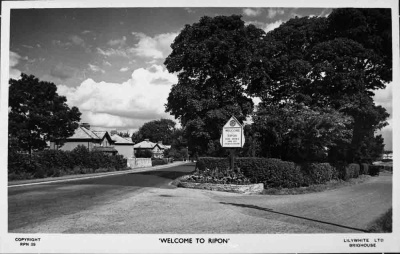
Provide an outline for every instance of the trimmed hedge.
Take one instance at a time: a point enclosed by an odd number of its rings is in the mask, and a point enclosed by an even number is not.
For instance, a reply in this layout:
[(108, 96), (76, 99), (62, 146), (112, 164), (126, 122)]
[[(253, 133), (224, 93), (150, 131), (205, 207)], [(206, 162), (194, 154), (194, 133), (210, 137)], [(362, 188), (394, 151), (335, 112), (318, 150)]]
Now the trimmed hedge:
[(369, 168), (368, 164), (365, 163), (361, 163), (360, 166), (360, 174), (362, 174), (367, 175), (369, 172)]
[[(235, 159), (235, 167), (244, 174), (244, 176), (250, 179), (251, 183), (263, 183), (265, 188), (291, 188), (304, 186), (308, 186), (314, 184), (322, 184), (332, 180), (342, 179), (347, 181), (351, 178), (357, 178), (360, 173), (360, 165), (356, 164), (352, 164), (338, 163), (332, 166), (328, 163), (307, 163), (300, 166), (292, 162), (283, 161), (279, 159), (267, 158), (252, 158), (240, 157)], [(229, 171), (229, 158), (200, 157), (195, 167), (201, 172), (208, 169), (212, 170)]]
[(103, 172), (116, 171), (124, 169), (127, 167), (127, 160), (121, 155), (116, 155), (114, 156), (92, 151), (90, 153), (87, 148), (83, 146), (79, 146), (72, 151), (52, 150), (46, 150), (34, 153), (30, 156), (27, 154), (22, 154), (10, 151), (8, 154), (8, 175), (9, 180), (18, 180), (36, 178), (55, 177), (72, 174), (84, 174), (96, 172)]
[(380, 172), (380, 169), (381, 171), (384, 167), (381, 165), (370, 165), (369, 168), (369, 175), (374, 176), (378, 176)]
[(168, 160), (166, 159), (152, 159), (152, 166), (163, 165), (168, 164)]

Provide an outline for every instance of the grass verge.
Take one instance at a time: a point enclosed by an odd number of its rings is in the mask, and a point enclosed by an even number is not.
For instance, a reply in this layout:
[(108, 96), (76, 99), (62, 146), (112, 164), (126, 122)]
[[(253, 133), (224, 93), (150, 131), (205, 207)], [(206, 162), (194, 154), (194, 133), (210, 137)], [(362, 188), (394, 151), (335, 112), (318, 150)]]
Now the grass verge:
[(392, 216), (393, 218), (392, 212), (392, 208), (388, 210), (388, 211), (373, 222), (371, 224), (368, 228), (367, 230), (371, 233), (391, 233), (392, 231)]
[(320, 192), (328, 190), (336, 189), (341, 187), (350, 186), (356, 184), (362, 183), (371, 178), (371, 176), (367, 175), (361, 175), (357, 178), (352, 178), (348, 180), (350, 181), (337, 180), (333, 180), (323, 184), (312, 185), (307, 187), (289, 188), (273, 188), (265, 189), (262, 194), (267, 195), (293, 195), (311, 193), (316, 192)]

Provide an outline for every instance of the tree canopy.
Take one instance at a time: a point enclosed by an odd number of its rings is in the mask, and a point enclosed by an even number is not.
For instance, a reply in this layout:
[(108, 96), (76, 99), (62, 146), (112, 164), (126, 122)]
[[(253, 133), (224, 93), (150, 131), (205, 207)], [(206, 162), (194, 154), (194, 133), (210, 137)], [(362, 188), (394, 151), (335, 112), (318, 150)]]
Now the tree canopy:
[(176, 124), (173, 120), (167, 119), (161, 119), (159, 120), (155, 120), (147, 122), (140, 127), (137, 133), (134, 133), (132, 138), (133, 142), (138, 143), (144, 140), (144, 139), (148, 139), (153, 142), (157, 142), (161, 141), (165, 144), (171, 144), (173, 140), (173, 135), (175, 131)]
[[(261, 105), (254, 115), (256, 119), (255, 126), (247, 128), (247, 135), (253, 142), (244, 153), (253, 155), (260, 152), (256, 145), (263, 145), (261, 140), (271, 142), (287, 151), (292, 147), (301, 158), (300, 153), (313, 157), (315, 152), (301, 150), (306, 141), (317, 151), (322, 147), (327, 148), (331, 159), (351, 162), (371, 160), (377, 155), (383, 146), (383, 138), (374, 135), (375, 131), (385, 126), (388, 115), (383, 107), (375, 105), (373, 100), (374, 90), (385, 88), (386, 84), (392, 80), (392, 33), (390, 9), (345, 9), (334, 9), (328, 17), (311, 17), (293, 18), (267, 34), (253, 25), (246, 25), (237, 14), (231, 16), (203, 17), (199, 22), (185, 26), (172, 45), (172, 52), (165, 61), (168, 71), (178, 73), (178, 83), (172, 86), (165, 109), (179, 119), (184, 127), (190, 150), (211, 155), (220, 155), (219, 139), (221, 128), (231, 115), (235, 115), (241, 123), (255, 110), (251, 97), (261, 97)], [(329, 126), (338, 132), (335, 140), (325, 134), (324, 139), (307, 136), (307, 127), (322, 132), (321, 126)], [(282, 123), (288, 128), (282, 130), (277, 137), (283, 133), (291, 139), (286, 148), (282, 148), (283, 143), (277, 139), (272, 139), (271, 125)], [(286, 134), (296, 125), (298, 138)], [(290, 115), (293, 120), (282, 122), (281, 115)], [(336, 118), (345, 128), (328, 120)], [(301, 110), (297, 110), (298, 105), (303, 105)], [(301, 140), (301, 145), (292, 142)]]
[(62, 140), (72, 135), (79, 124), (81, 114), (76, 106), (71, 108), (66, 104), (66, 97), (58, 95), (56, 85), (50, 82), (40, 81), (32, 75), (21, 74), (21, 78), (18, 80), (10, 79), (9, 84), (9, 125), (8, 129), (10, 144), (15, 146), (20, 150), (26, 151), (30, 153), (34, 150), (40, 150), (46, 148), (46, 142), (58, 140), (61, 144)]
[(254, 105), (251, 99), (245, 93), (249, 75), (248, 66), (252, 59), (253, 53), (256, 49), (258, 40), (265, 35), (264, 31), (252, 25), (245, 25), (240, 16), (232, 15), (233, 16), (202, 17), (199, 22), (184, 27), (171, 46), (173, 51), (164, 62), (169, 72), (178, 72), (178, 83), (172, 86), (165, 109), (180, 120), (182, 125), (185, 129), (186, 137), (189, 143), (190, 150), (204, 154), (215, 142), (218, 146), (218, 141), (221, 129), (225, 122), (234, 114), (239, 121), (244, 121), (253, 110)]

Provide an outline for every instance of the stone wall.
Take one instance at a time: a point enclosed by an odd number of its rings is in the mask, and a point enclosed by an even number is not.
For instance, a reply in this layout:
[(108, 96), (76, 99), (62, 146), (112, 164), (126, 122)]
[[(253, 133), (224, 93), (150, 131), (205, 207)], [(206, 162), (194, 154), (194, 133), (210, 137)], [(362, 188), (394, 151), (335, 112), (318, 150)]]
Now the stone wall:
[(151, 158), (129, 158), (128, 160), (127, 158), (128, 167), (132, 168), (136, 168), (151, 167), (152, 165)]

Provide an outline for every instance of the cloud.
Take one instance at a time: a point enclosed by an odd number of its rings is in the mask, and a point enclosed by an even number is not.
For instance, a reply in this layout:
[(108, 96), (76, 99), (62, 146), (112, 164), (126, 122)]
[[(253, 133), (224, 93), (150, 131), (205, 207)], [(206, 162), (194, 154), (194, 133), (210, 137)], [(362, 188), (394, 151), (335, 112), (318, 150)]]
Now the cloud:
[(130, 79), (125, 82), (121, 83), (96, 82), (90, 78), (84, 81), (77, 87), (70, 87), (63, 85), (58, 85), (58, 90), (59, 94), (66, 96), (69, 104), (72, 106), (77, 106), (83, 114), (82, 120), (87, 121), (95, 126), (106, 127), (132, 128), (133, 129), (140, 127), (146, 121), (163, 118), (171, 118), (171, 116), (165, 112), (164, 104), (165, 104), (172, 85), (178, 82), (177, 76), (170, 73), (160, 65), (155, 65), (146, 69), (142, 68), (134, 70)]
[(70, 41), (75, 45), (83, 47), (85, 47), (85, 43), (84, 38), (83, 40), (80, 36), (76, 35), (72, 35), (70, 36), (69, 37)]
[(10, 79), (14, 79), (18, 80), (20, 78), (21, 72), (21, 71), (16, 68), (15, 68), (18, 64), (19, 63), (21, 58), (22, 58), (19, 54), (12, 51), (10, 51), (9, 58), (9, 77)]
[(126, 39), (128, 39), (124, 36), (120, 39), (110, 40), (107, 44), (111, 46), (117, 46), (121, 47), (125, 45), (126, 43)]
[(107, 66), (111, 66), (113, 65), (109, 62), (105, 60), (103, 60), (103, 65)]
[(62, 63), (59, 63), (53, 67), (50, 72), (50, 75), (53, 77), (58, 78), (62, 80), (64, 80), (68, 79), (72, 77), (76, 74), (77, 70), (76, 69), (69, 66), (67, 66)]
[(385, 108), (389, 112), (387, 113), (392, 114), (392, 92), (393, 82), (387, 84), (385, 89), (381, 89), (377, 90), (374, 91), (375, 95), (374, 98), (375, 104), (380, 105)]
[(91, 31), (89, 30), (85, 30), (80, 33), (85, 34), (91, 33)]
[(148, 36), (142, 33), (133, 32), (132, 34), (138, 38), (139, 40), (135, 47), (131, 48), (130, 51), (131, 52), (138, 56), (151, 58), (156, 59), (161, 59), (167, 57), (172, 50), (170, 46), (175, 38), (179, 34), (175, 33), (170, 33), (160, 34), (153, 37)]
[(252, 24), (257, 27), (264, 30), (267, 33), (279, 27), (283, 22), (282, 20), (280, 20), (270, 23), (265, 23), (257, 21), (248, 21), (244, 23), (247, 25)]
[(244, 9), (243, 10), (243, 14), (247, 16), (252, 17), (259, 16), (261, 13), (261, 9), (257, 8), (253, 9), (254, 8), (246, 8)]
[(266, 33), (267, 33), (279, 27), (283, 22), (282, 20), (277, 20), (279, 21), (276, 21), (272, 23), (267, 23), (263, 29)]
[(94, 65), (89, 63), (88, 65), (90, 70), (94, 72), (98, 72), (105, 73), (105, 71), (98, 66)]
[(286, 12), (282, 9), (276, 8), (269, 8), (268, 11), (267, 17), (270, 19), (272, 19), (276, 17), (278, 15), (282, 15)]
[(128, 50), (122, 49), (115, 49), (111, 48), (105, 49), (97, 48), (97, 52), (102, 55), (105, 56), (109, 57), (110, 56), (114, 56), (129, 57), (129, 52), (126, 51)]
[(125, 72), (129, 70), (129, 68), (128, 67), (124, 67), (120, 69), (120, 72)]

